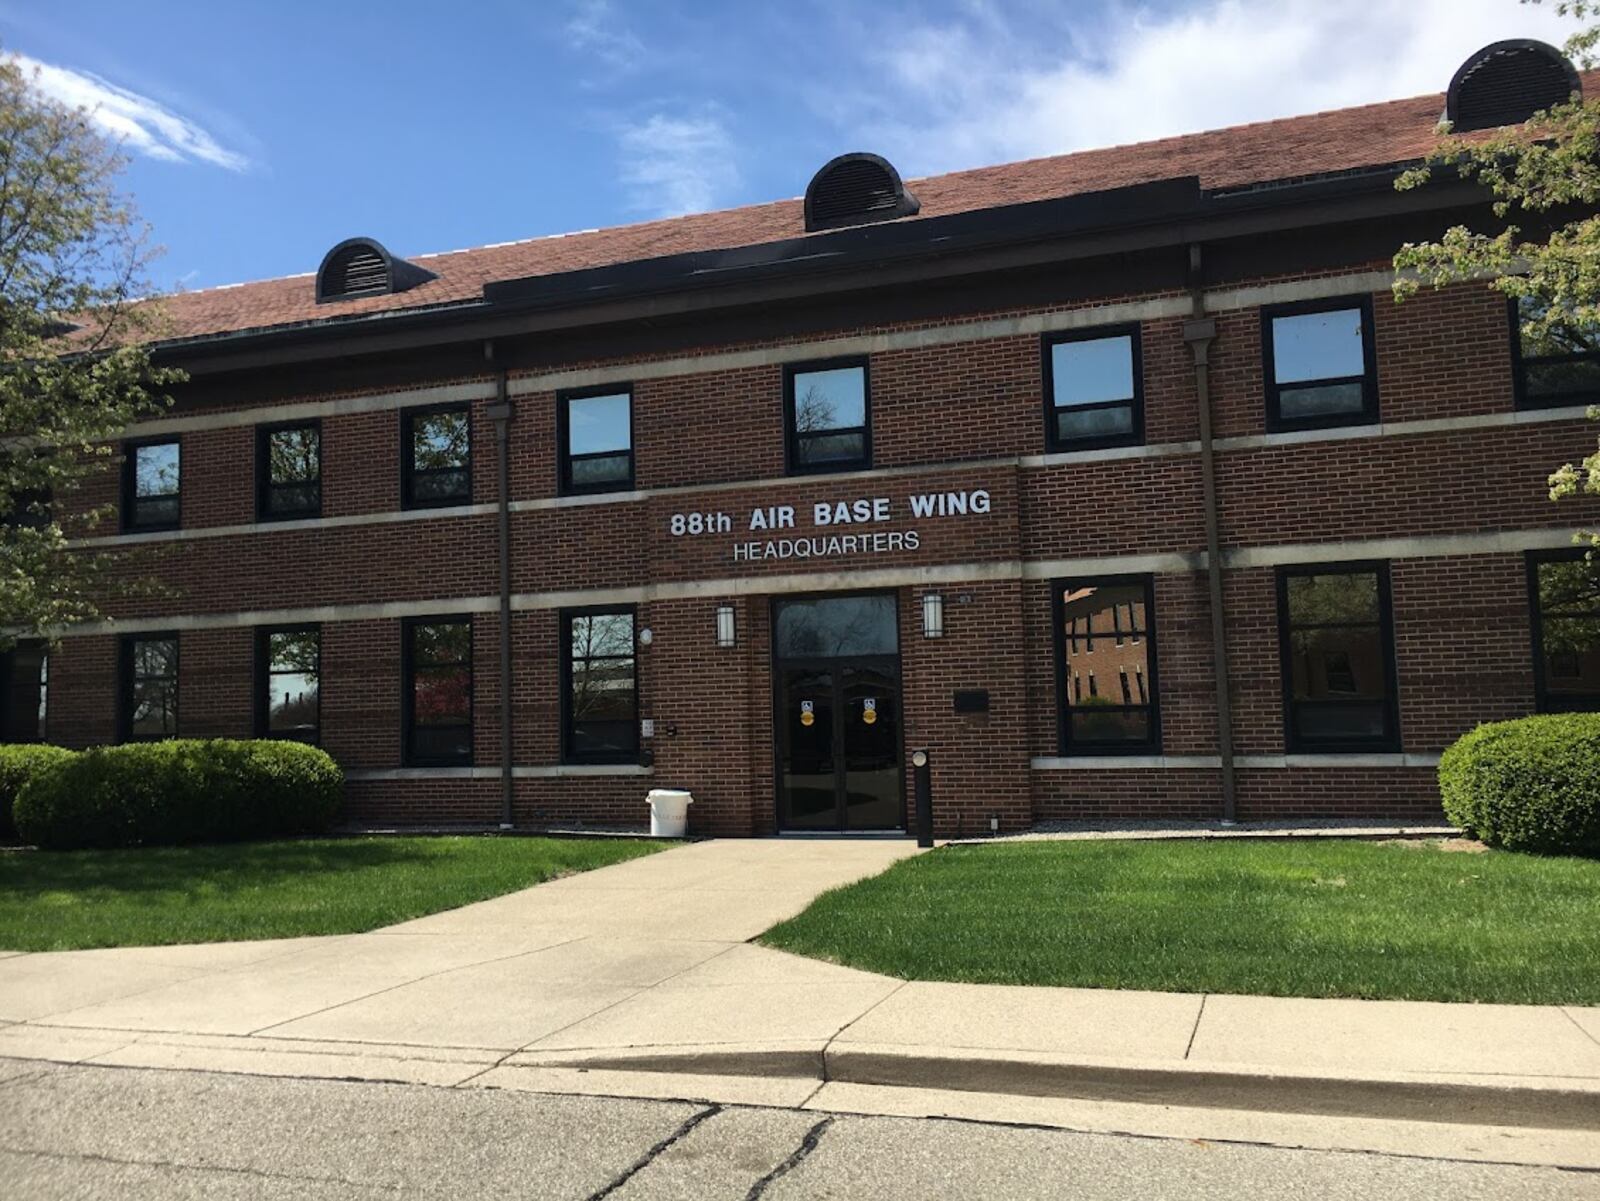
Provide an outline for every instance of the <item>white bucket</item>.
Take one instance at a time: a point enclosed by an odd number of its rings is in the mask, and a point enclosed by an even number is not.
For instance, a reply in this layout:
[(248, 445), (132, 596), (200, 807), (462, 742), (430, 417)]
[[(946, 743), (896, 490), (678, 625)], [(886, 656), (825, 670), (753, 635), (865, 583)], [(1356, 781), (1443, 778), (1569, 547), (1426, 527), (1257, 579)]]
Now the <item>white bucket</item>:
[(687, 825), (687, 806), (693, 802), (692, 793), (686, 790), (668, 789), (653, 789), (646, 795), (651, 810), (650, 833), (652, 837), (669, 838), (681, 838), (685, 836)]

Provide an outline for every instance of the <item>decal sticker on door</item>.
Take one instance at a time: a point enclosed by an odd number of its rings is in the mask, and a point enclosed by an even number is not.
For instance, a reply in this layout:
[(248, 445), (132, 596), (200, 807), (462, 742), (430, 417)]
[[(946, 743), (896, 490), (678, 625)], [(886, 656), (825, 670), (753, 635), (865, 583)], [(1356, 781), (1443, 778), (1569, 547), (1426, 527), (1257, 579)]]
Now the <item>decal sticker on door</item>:
[(814, 702), (810, 700), (801, 700), (800, 722), (802, 726), (809, 727), (813, 725), (815, 720), (814, 711)]
[(872, 697), (863, 698), (863, 710), (862, 719), (865, 724), (870, 725), (874, 724), (877, 720), (877, 699)]

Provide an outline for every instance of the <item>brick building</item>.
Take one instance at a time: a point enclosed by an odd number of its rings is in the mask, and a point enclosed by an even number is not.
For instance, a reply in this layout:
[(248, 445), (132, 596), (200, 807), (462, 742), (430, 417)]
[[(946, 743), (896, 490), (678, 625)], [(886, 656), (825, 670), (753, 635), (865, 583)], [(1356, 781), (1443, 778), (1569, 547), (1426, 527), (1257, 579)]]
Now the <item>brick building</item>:
[(10, 736), (84, 745), (130, 738), (267, 734), (315, 739), (345, 766), (356, 819), (400, 823), (639, 825), (648, 786), (692, 788), (692, 829), (723, 834), (904, 827), (910, 750), (930, 751), (938, 832), (960, 835), (1054, 819), (1435, 815), (1438, 753), (1473, 724), (1600, 698), (1595, 604), (1570, 558), (1571, 531), (1595, 512), (1549, 503), (1545, 475), (1594, 447), (1584, 405), (1600, 396), (1600, 371), (1581, 342), (1524, 348), (1505, 300), (1478, 283), (1393, 302), (1390, 259), (1397, 246), (1487, 214), (1482, 192), (1457, 181), (1396, 193), (1395, 174), (1428, 152), (1446, 110), (1461, 130), (1513, 123), (1586, 83), (1548, 46), (1503, 42), (1472, 57), (1444, 94), (910, 181), (876, 156), (846, 155), (819, 170), (802, 200), (403, 260), (368, 238), (339, 243), (315, 274), (173, 297), (160, 357), (190, 372), (170, 412), (129, 432), (122, 475), (104, 479), (123, 525), (95, 542), (140, 549), (169, 594), (116, 602), (115, 620), (12, 655), (5, 716)]

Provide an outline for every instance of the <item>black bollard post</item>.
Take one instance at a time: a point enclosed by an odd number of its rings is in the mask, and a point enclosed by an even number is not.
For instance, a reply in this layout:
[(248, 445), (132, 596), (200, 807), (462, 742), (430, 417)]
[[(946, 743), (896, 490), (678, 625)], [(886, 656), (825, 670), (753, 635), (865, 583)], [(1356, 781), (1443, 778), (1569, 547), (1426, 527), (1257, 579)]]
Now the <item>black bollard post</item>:
[(914, 774), (915, 825), (918, 847), (933, 847), (933, 823), (931, 781), (928, 752), (920, 748), (911, 754)]

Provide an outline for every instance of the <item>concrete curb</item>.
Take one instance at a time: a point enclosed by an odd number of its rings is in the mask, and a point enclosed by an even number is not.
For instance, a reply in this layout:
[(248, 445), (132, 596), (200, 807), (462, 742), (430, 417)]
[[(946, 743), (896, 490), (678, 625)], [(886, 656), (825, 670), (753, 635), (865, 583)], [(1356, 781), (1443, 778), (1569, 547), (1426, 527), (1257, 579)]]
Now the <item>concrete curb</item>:
[(1600, 1078), (1325, 1070), (1298, 1072), (1275, 1065), (1130, 1059), (1100, 1059), (1006, 1049), (937, 1049), (888, 1044), (779, 1040), (761, 1043), (689, 1044), (515, 1052), (251, 1037), (185, 1035), (14, 1025), (0, 1053), (13, 1058), (96, 1065), (423, 1083), (447, 1087), (498, 1084), (500, 1077), (529, 1068), (656, 1079), (718, 1079), (804, 1084), (806, 1093), (825, 1083), (1200, 1110), (1592, 1132), (1600, 1130)]
[(524, 1051), (506, 1058), (505, 1066), (581, 1069), (695, 1075), (800, 1078), (821, 1081), (829, 1079), (825, 1048), (819, 1044), (804, 1045), (674, 1046), (540, 1052)]
[(523, 1052), (507, 1062), (518, 1065), (744, 1077), (803, 1077), (825, 1082), (1196, 1108), (1462, 1124), (1600, 1131), (1600, 1079), (1404, 1073), (1298, 1073), (1249, 1065), (1202, 1065), (1141, 1061), (1092, 1060), (1004, 1050), (932, 1051), (889, 1046), (847, 1045), (824, 1048), (774, 1047), (660, 1047), (551, 1053)]

